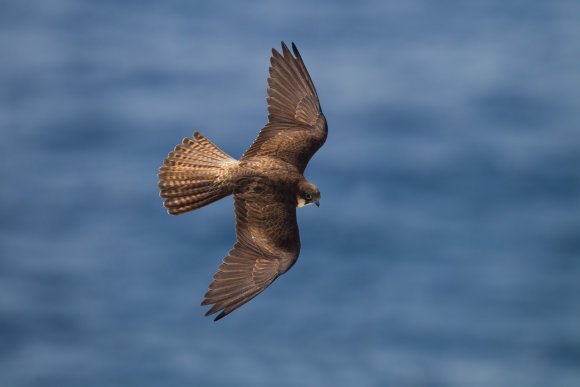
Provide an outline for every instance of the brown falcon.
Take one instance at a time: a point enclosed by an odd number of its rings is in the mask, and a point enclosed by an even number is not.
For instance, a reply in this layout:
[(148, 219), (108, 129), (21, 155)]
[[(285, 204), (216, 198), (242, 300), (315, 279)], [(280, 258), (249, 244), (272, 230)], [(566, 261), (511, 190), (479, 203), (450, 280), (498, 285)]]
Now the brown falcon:
[(303, 174), (309, 160), (324, 143), (327, 136), (327, 124), (321, 109), (315, 88), (296, 46), (292, 43), (292, 53), (283, 42), (281, 54), (273, 48), (268, 81), (268, 122), (239, 161), (231, 157), (199, 133), (195, 132), (193, 138), (185, 138), (167, 157), (158, 174), (160, 193), (169, 214), (176, 215), (197, 209), (233, 193), (236, 218), (236, 243), (223, 260), (201, 305), (212, 305), (205, 316), (219, 312), (216, 321), (227, 315), (265, 290), (275, 279), (289, 270), (296, 261), (301, 250), (295, 208), (314, 203), (319, 206), (320, 192), (317, 187), (305, 179)]

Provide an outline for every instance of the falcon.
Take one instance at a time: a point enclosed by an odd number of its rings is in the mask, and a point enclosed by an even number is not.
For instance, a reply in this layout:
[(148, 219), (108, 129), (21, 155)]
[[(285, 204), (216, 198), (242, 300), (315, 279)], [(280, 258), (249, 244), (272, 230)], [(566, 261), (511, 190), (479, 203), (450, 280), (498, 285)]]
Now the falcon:
[(165, 199), (163, 204), (172, 216), (198, 209), (233, 193), (236, 221), (236, 243), (223, 260), (200, 305), (211, 305), (205, 316), (219, 313), (214, 321), (223, 318), (264, 291), (270, 284), (294, 265), (300, 253), (300, 241), (295, 208), (313, 204), (320, 205), (320, 191), (316, 186), (304, 178), (303, 173), (311, 157), (325, 142), (327, 135), (327, 122), (321, 110), (317, 92), (296, 46), (292, 42), (292, 52), (283, 41), (281, 53), (272, 48), (267, 91), (268, 122), (260, 131), (256, 139), (239, 160), (233, 158), (196, 131), (192, 138), (185, 138), (166, 158), (158, 173), (160, 196)]

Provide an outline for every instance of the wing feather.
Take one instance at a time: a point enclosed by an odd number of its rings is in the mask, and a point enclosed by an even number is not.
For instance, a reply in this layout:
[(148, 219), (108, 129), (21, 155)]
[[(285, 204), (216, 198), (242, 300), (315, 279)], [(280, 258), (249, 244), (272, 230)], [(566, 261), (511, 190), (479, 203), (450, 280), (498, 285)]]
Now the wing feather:
[(237, 242), (224, 259), (215, 275), (201, 305), (212, 305), (205, 316), (220, 312), (214, 320), (221, 319), (262, 292), (278, 277), (287, 271), (297, 259), (300, 248), (300, 242), (294, 203), (268, 181), (258, 178), (248, 178), (240, 183), (234, 194)]
[(246, 159), (257, 156), (263, 156), (274, 157), (285, 161), (295, 166), (302, 174), (313, 154), (325, 143), (327, 135), (327, 123), (321, 108), (316, 90), (300, 54), (294, 43), (292, 43), (292, 52), (282, 41), (282, 53), (272, 49), (268, 94), (268, 122), (241, 159)]

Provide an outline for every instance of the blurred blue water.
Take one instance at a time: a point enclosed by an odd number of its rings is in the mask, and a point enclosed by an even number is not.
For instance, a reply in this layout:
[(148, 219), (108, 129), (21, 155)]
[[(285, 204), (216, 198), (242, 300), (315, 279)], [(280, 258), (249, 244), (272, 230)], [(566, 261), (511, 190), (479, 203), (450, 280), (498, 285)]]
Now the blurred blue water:
[[(580, 386), (580, 53), (580, 3), (573, 1), (403, 1), (333, 2), (279, 1), (269, 2), (109, 1), (91, 2), (61, 0), (48, 2), (0, 2), (0, 385), (9, 386), (453, 386)], [(169, 149), (197, 129), (238, 158), (266, 120), (265, 93), (269, 51), (283, 40), (297, 42), (316, 85), (330, 126), (329, 140), (308, 166), (307, 177), (322, 189), (322, 207), (299, 210), (303, 249), (297, 265), (259, 297), (217, 324), (205, 318), (199, 303), (215, 270), (235, 239), (231, 198), (183, 217), (167, 217), (156, 189), (156, 170)]]

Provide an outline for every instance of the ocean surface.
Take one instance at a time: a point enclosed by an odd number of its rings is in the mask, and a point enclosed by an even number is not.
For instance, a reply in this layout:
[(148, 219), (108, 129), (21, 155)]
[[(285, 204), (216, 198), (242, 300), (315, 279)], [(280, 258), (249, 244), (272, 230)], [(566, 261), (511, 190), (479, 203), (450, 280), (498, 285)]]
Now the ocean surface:
[[(245, 2), (223, 1), (53, 1), (0, 1), (0, 385), (8, 387), (251, 386), (435, 386), (580, 387), (580, 1), (320, 1), (290, 0)], [(266, 81), (271, 47), (280, 47), (280, 40), (296, 42), (315, 83), (329, 124), (329, 140), (310, 163), (305, 176), (322, 190), (321, 208), (311, 206), (298, 210), (303, 249), (297, 264), (260, 296), (216, 324), (199, 305), (216, 268), (235, 240), (232, 198), (179, 217), (167, 216), (158, 196), (156, 173), (164, 157), (181, 139), (199, 130), (235, 158), (244, 152), (266, 120)]]

